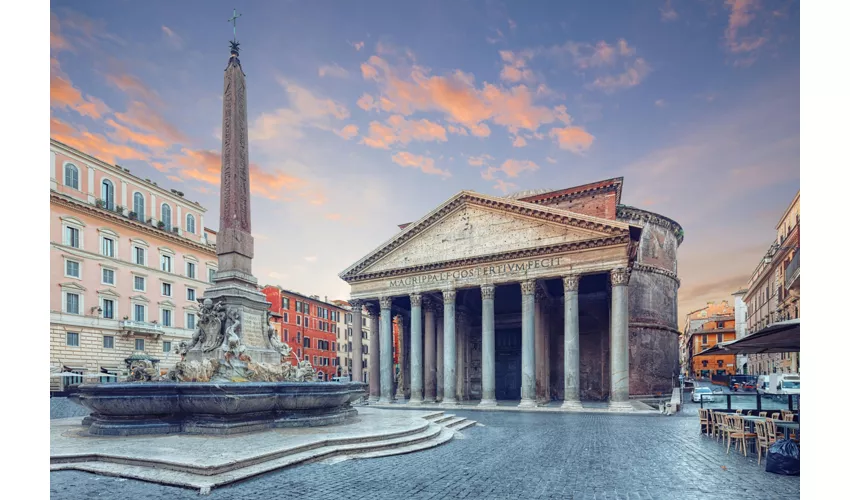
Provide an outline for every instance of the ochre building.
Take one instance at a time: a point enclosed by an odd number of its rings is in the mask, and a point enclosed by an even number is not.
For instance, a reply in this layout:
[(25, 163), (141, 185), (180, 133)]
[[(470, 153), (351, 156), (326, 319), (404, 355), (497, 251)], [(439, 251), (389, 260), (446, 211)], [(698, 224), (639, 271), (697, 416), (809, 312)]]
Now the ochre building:
[(409, 403), (441, 401), (448, 406), (460, 400), (480, 400), (481, 406), (494, 405), (497, 400), (515, 400), (524, 408), (562, 400), (565, 407), (578, 406), (584, 401), (609, 401), (610, 406), (629, 409), (629, 397), (669, 392), (672, 378), (679, 373), (677, 317), (677, 250), (684, 236), (680, 225), (667, 217), (621, 204), (622, 177), (571, 188), (498, 197), (467, 191), (460, 192), (415, 222), (402, 225), (402, 231), (340, 274), (352, 287), (353, 338), (358, 338), (362, 304), (374, 325), (370, 339), (371, 398), (386, 402), (395, 399), (391, 328), (391, 318), (400, 314), (404, 339), (409, 338), (409, 360), (399, 378), (409, 387)]

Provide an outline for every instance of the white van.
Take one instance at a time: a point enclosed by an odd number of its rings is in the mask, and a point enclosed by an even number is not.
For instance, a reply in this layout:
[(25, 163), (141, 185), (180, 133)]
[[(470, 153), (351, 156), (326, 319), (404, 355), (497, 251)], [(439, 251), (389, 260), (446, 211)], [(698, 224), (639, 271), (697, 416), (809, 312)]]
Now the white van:
[(799, 374), (793, 374), (775, 373), (768, 375), (763, 375), (759, 376), (757, 389), (760, 394), (777, 396), (796, 395), (800, 395), (800, 378)]

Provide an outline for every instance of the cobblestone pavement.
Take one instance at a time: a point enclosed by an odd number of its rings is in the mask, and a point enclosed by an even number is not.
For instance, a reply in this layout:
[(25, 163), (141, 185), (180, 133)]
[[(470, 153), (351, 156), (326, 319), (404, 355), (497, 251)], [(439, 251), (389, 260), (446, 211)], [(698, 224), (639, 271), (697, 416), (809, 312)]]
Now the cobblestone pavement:
[[(697, 418), (586, 414), (542, 414), (503, 412), (454, 412), (484, 424), (463, 430), (461, 437), (434, 449), (406, 455), (373, 459), (313, 463), (272, 473), (211, 492), (211, 499), (298, 497), (333, 499), (430, 499), (453, 498), (515, 499), (540, 498), (575, 499), (756, 499), (799, 498), (800, 478), (767, 474), (754, 457), (746, 458), (733, 450), (727, 455), (723, 445), (699, 434)], [(51, 499), (115, 498), (118, 491), (123, 498), (185, 499), (198, 497), (195, 491), (72, 471), (51, 472)]]

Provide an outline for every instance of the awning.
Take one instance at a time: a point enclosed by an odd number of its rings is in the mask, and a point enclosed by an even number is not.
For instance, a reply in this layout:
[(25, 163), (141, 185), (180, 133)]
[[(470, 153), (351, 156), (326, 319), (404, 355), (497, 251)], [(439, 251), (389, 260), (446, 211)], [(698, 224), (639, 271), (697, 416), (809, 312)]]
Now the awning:
[(738, 340), (722, 345), (714, 346), (696, 355), (697, 356), (712, 354), (750, 354), (800, 352), (800, 318), (795, 319), (775, 323), (757, 332)]

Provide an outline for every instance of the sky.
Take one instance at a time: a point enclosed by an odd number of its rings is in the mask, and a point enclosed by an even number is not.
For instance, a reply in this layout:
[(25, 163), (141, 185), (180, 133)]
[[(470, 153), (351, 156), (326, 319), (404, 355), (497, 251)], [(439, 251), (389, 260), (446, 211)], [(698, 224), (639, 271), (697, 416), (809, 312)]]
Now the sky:
[[(247, 84), (255, 274), (260, 282), (330, 299), (347, 298), (350, 288), (337, 274), (400, 231), (397, 224), (415, 221), (463, 189), (494, 195), (529, 189), (558, 189), (623, 175), (623, 203), (669, 216), (683, 225), (685, 236), (679, 251), (679, 318), (710, 301), (728, 300), (746, 281), (776, 236), (775, 227), (800, 186), (800, 98), (799, 3), (791, 1), (743, 0), (636, 0), (580, 2), (433, 1), (422, 2), (242, 1), (236, 27)], [(107, 162), (120, 164), (207, 207), (206, 225), (217, 230), (223, 78), (234, 28), (228, 21), (235, 4), (212, 1), (56, 1), (51, 1), (51, 136)]]

